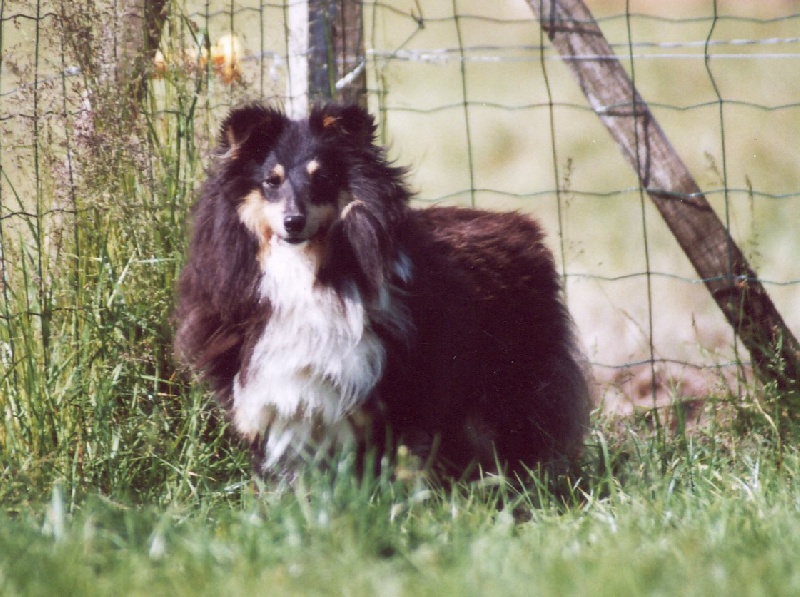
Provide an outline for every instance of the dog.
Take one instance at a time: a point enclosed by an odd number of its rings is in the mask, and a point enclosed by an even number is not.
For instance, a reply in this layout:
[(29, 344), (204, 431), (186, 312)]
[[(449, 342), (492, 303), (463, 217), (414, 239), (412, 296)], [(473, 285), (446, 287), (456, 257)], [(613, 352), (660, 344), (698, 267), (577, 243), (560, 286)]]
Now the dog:
[(390, 163), (375, 141), (375, 120), (361, 107), (330, 104), (313, 107), (307, 119), (291, 120), (277, 108), (250, 104), (232, 111), (222, 124), (216, 156), (193, 211), (193, 230), (186, 263), (178, 282), (176, 349), (180, 357), (209, 383), (236, 433), (250, 446), (254, 470), (260, 477), (292, 481), (308, 462), (318, 462), (344, 448), (389, 455), (402, 445), (434, 475), (460, 480), (491, 472), (520, 476), (537, 467), (575, 462), (580, 457), (588, 419), (590, 391), (551, 252), (545, 246), (541, 227), (526, 215), (450, 207), (411, 208), (405, 170)]

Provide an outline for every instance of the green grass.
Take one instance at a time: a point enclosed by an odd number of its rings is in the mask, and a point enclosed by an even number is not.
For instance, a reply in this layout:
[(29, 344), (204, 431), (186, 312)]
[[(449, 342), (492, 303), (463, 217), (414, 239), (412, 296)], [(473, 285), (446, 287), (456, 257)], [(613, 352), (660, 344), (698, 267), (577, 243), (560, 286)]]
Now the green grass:
[[(645, 416), (622, 421), (597, 415), (580, 475), (553, 485), (533, 477), (524, 490), (493, 482), (442, 490), (384, 476), (357, 482), (347, 459), (327, 473), (311, 470), (292, 491), (256, 486), (251, 479), (245, 451), (228, 434), (206, 392), (174, 364), (171, 347), (173, 289), (185, 246), (185, 223), (216, 118), (235, 92), (209, 90), (203, 73), (173, 73), (153, 86), (144, 111), (133, 110), (106, 80), (88, 78), (65, 92), (63, 116), (54, 100), (40, 115), (36, 136), (27, 120), (0, 135), (0, 217), (0, 595), (103, 595), (336, 594), (359, 595), (793, 595), (800, 594), (797, 555), (800, 551), (800, 451), (795, 447), (790, 399), (763, 388), (745, 387), (738, 398), (708, 390), (701, 427)], [(78, 139), (80, 87), (92, 88), (95, 132)], [(74, 49), (86, 74), (100, 52), (90, 45)], [(170, 39), (186, 34), (183, 20), (171, 18)], [(3, 98), (5, 114), (22, 112), (13, 96)], [(95, 27), (104, 20), (82, 21), (76, 16), (72, 31)], [(64, 149), (72, 147), (74, 171), (64, 171)], [(35, 174), (35, 186), (23, 181)]]
[(677, 449), (629, 431), (616, 437), (612, 460), (605, 459), (597, 436), (582, 479), (560, 499), (541, 488), (522, 492), (499, 486), (459, 487), (451, 491), (423, 489), (383, 478), (357, 483), (345, 466), (338, 477), (311, 472), (294, 491), (258, 493), (248, 484), (222, 492), (206, 492), (164, 508), (91, 496), (70, 509), (59, 485), (47, 502), (32, 504), (0, 518), (0, 593), (7, 595), (77, 594), (84, 595), (216, 595), (220, 594), (475, 595), (509, 594), (548, 595), (795, 595), (800, 589), (796, 555), (800, 549), (800, 455), (795, 449), (784, 455), (778, 470), (773, 446), (719, 446), (710, 437), (697, 437)]

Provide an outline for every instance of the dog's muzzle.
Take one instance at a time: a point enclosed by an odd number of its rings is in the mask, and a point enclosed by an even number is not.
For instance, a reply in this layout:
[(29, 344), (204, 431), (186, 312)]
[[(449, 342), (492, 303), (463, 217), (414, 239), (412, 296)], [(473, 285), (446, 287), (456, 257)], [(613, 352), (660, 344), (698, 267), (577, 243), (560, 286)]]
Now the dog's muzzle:
[(297, 244), (307, 240), (302, 234), (306, 226), (306, 217), (302, 214), (291, 214), (284, 217), (283, 223), (286, 233), (285, 241), (291, 244)]

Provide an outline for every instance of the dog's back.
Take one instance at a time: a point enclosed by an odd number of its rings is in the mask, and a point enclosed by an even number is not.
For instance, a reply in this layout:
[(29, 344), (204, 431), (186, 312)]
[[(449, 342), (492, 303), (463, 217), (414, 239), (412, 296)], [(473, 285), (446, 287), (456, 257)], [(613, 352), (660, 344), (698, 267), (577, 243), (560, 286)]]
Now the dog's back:
[(379, 393), (387, 403), (391, 429), (413, 445), (437, 449), (437, 457), (449, 473), (461, 471), (473, 461), (489, 470), (499, 462), (507, 464), (511, 473), (542, 463), (573, 460), (580, 452), (588, 421), (589, 399), (584, 367), (574, 338), (572, 322), (561, 299), (559, 280), (551, 252), (544, 245), (542, 232), (534, 220), (516, 213), (496, 213), (460, 208), (433, 208), (411, 211), (402, 239), (415, 267), (413, 281), (406, 293), (416, 330), (415, 341), (404, 357), (390, 360), (390, 369)]

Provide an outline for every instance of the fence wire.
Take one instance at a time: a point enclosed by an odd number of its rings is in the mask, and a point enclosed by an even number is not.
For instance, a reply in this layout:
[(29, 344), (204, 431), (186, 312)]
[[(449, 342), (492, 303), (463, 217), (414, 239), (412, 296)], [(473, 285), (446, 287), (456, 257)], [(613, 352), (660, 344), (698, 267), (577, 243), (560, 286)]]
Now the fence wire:
[[(581, 93), (524, 2), (386, 0), (363, 3), (369, 106), (379, 119), (381, 139), (400, 163), (409, 164), (419, 206), (444, 203), (532, 213), (544, 223), (563, 275), (570, 307), (610, 408), (630, 409), (640, 397), (701, 396), (712, 387), (730, 387), (747, 365), (734, 336)], [(231, 105), (255, 99), (284, 105), (289, 101), (293, 34), (287, 15), (296, 2), (190, 0), (171, 3), (149, 82), (141, 129), (111, 126), (120, 108), (113, 97), (116, 40), (125, 24), (122, 2), (0, 1), (0, 243), (5, 321), (36, 315), (43, 343), (55, 312), (83, 307), (53, 302), (52, 276), (61, 268), (77, 268), (83, 221), (79, 214), (109, 207), (117, 193), (136, 188), (129, 210), (159, 209), (159, 225), (182, 228), (195, 186), (202, 177), (218, 123)], [(777, 1), (747, 5), (698, 0), (675, 7), (667, 3), (588, 0), (601, 28), (680, 154), (750, 260), (791, 329), (800, 334), (800, 178), (796, 146), (800, 133), (800, 17), (795, 3)], [(144, 242), (123, 259), (128, 268), (174, 268), (182, 247)], [(130, 181), (100, 159), (125, 153), (139, 176)], [(113, 15), (111, 26), (76, 18), (81, 10), (92, 16)], [(90, 178), (97, 185), (90, 204), (81, 199)]]

